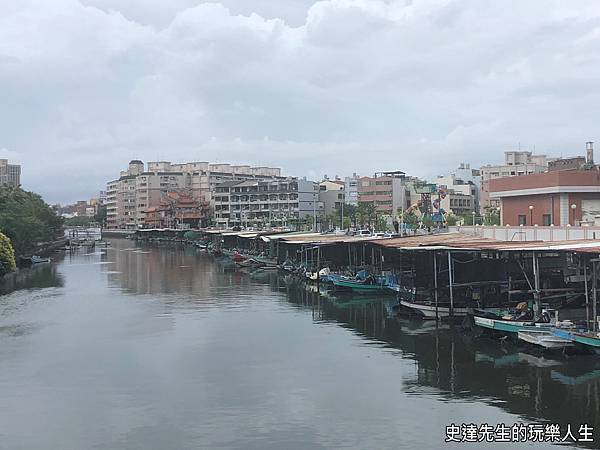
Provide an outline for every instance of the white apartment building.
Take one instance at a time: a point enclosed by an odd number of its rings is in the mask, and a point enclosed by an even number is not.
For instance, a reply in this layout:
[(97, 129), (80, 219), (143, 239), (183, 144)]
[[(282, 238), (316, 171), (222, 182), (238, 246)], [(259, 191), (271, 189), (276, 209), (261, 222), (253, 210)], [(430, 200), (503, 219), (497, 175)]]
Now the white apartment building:
[(358, 188), (360, 176), (355, 173), (350, 177), (345, 177), (345, 185), (344, 189), (345, 199), (345, 203), (355, 206), (358, 206)]
[(127, 171), (122, 171), (119, 178), (107, 183), (106, 203), (107, 207), (107, 228), (136, 229), (144, 226), (147, 208), (159, 206), (162, 197), (169, 191), (183, 190), (190, 191), (194, 198), (207, 203), (214, 211), (214, 202), (213, 195), (217, 185), (226, 181), (261, 180), (276, 180), (281, 178), (281, 169), (277, 168), (262, 167), (238, 166), (227, 164), (211, 164), (207, 162), (194, 162), (175, 164), (167, 161), (149, 162), (145, 171), (143, 161), (133, 160), (129, 163)]
[(20, 180), (21, 170), (21, 166), (14, 164), (9, 164), (7, 159), (0, 159), (0, 185), (10, 185), (16, 187), (20, 186), (21, 182)]
[[(456, 172), (445, 176), (438, 176), (435, 182), (438, 189), (446, 189), (446, 195), (442, 199), (440, 195), (440, 207), (446, 211), (450, 211), (457, 215), (460, 215), (468, 212), (479, 211), (479, 196), (480, 192), (478, 184), (474, 175), (468, 164), (461, 164)], [(457, 174), (461, 172), (461, 177)]]
[(253, 226), (262, 227), (270, 225), (275, 226), (289, 226), (299, 219), (304, 219), (317, 216), (322, 208), (319, 204), (318, 195), (318, 184), (304, 179), (288, 178), (272, 181), (264, 181), (254, 180), (225, 182), (216, 186), (214, 195), (215, 211), (214, 215), (217, 226), (225, 228), (237, 226)]

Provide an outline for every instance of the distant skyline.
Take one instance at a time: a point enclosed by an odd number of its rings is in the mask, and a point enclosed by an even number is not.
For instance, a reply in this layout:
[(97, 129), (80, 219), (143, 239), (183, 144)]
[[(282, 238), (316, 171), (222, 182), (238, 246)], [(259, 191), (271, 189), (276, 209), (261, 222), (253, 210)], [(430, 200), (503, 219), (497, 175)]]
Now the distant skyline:
[(585, 155), (585, 141), (600, 141), (600, 2), (448, 0), (221, 0), (211, 3), (194, 0), (19, 0), (0, 0), (0, 157), (22, 165), (22, 186), (40, 193), (49, 203), (66, 203), (95, 196), (131, 159), (217, 162), (282, 167), (284, 174), (312, 178), (399, 169), (409, 174), (430, 179), (455, 169), (462, 161), (474, 167), (503, 161), (503, 151), (519, 148), (553, 156)]

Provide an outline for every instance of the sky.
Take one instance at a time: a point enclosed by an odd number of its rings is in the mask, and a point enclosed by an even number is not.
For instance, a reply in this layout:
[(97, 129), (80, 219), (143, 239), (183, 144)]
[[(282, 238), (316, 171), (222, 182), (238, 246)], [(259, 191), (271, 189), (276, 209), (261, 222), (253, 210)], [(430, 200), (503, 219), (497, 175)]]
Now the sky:
[(555, 156), (583, 155), (586, 140), (600, 141), (600, 1), (506, 0), (215, 0), (0, 0), (0, 156), (22, 165), (22, 187), (40, 193), (49, 203), (65, 203), (94, 196), (133, 159), (219, 162), (281, 167), (284, 174), (319, 179), (323, 176), (370, 175), (375, 171), (398, 170), (430, 179), (453, 170), (463, 161), (473, 166), (503, 161), (503, 151), (519, 148)]

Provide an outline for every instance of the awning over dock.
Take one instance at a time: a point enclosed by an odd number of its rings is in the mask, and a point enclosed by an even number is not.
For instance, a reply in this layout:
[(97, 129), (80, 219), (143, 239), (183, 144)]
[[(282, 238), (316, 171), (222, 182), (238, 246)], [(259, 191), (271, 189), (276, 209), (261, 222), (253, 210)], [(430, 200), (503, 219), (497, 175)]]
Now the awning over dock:
[(479, 238), (458, 233), (442, 234), (373, 240), (374, 245), (401, 250), (436, 250), (434, 249), (473, 251), (542, 251), (546, 252), (567, 251), (579, 253), (600, 253), (600, 240), (578, 240), (546, 242), (542, 241), (517, 242), (509, 241), (501, 241), (485, 238)]

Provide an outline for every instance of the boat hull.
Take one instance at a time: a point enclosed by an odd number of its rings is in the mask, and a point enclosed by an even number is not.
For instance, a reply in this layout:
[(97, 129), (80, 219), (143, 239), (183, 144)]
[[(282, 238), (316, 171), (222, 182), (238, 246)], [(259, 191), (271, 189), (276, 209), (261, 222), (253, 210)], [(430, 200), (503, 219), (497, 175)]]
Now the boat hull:
[(519, 331), (525, 331), (533, 329), (551, 329), (553, 325), (551, 324), (537, 324), (527, 321), (513, 321), (474, 316), (474, 324), (479, 327), (487, 330), (491, 330), (503, 334), (508, 334), (517, 336)]
[(569, 340), (580, 348), (593, 353), (600, 354), (600, 337), (594, 336), (589, 333), (578, 332), (574, 331), (562, 330), (554, 330), (554, 334), (558, 337)]
[(551, 330), (530, 330), (526, 331), (519, 331), (517, 334), (519, 340), (550, 350), (560, 350), (573, 345), (571, 341), (557, 336)]
[[(438, 306), (436, 315), (436, 306), (411, 302), (405, 300), (401, 300), (400, 303), (401, 305), (414, 311), (422, 315), (426, 319), (430, 319), (435, 320), (437, 316), (437, 318), (446, 318), (450, 317), (450, 308), (443, 306)], [(454, 317), (466, 317), (469, 308), (458, 307), (453, 308), (453, 313)]]
[(375, 293), (380, 293), (391, 292), (383, 285), (373, 284), (369, 284), (347, 280), (338, 279), (333, 281), (335, 288), (350, 289), (354, 291), (366, 293), (368, 292)]

